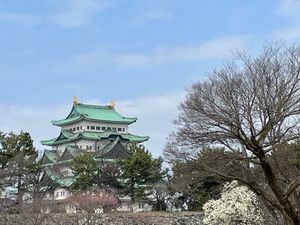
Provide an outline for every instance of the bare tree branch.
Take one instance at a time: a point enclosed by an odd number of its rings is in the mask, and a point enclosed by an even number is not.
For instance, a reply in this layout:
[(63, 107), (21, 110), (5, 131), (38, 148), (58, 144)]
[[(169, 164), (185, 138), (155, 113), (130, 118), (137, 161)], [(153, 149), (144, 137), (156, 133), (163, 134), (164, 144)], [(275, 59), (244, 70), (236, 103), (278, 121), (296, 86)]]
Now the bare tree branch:
[(300, 176), (299, 176), (290, 184), (289, 185), (287, 189), (287, 190), (284, 195), (286, 197), (284, 198), (289, 198), (289, 197), (300, 185)]
[[(300, 224), (300, 218), (298, 205), (288, 197), (299, 185), (297, 180), (288, 186), (279, 174), (275, 164), (271, 162), (269, 156), (279, 146), (298, 139), (300, 135), (300, 46), (287, 47), (283, 44), (266, 46), (262, 52), (254, 58), (241, 52), (237, 54), (237, 60), (230, 62), (219, 70), (213, 70), (207, 80), (193, 84), (189, 89), (185, 101), (179, 105), (180, 113), (176, 122), (177, 130), (171, 137), (173, 145), (177, 145), (177, 150), (173, 150), (173, 153), (181, 152), (181, 156), (188, 157), (190, 152), (197, 151), (207, 145), (224, 147), (226, 151), (239, 154), (244, 157), (231, 158), (228, 163), (236, 163), (240, 160), (245, 160), (240, 169), (246, 173), (240, 173), (247, 178), (252, 179), (250, 170), (253, 164), (261, 170), (260, 178), (266, 187), (261, 190), (255, 180), (246, 180), (242, 177), (235, 178), (242, 181), (262, 196), (266, 201), (270, 202), (279, 211), (286, 222), (296, 225)], [(210, 170), (218, 175), (233, 179), (230, 174), (217, 170)], [(165, 153), (172, 157), (172, 151), (170, 147)], [(272, 202), (268, 196), (272, 196)]]

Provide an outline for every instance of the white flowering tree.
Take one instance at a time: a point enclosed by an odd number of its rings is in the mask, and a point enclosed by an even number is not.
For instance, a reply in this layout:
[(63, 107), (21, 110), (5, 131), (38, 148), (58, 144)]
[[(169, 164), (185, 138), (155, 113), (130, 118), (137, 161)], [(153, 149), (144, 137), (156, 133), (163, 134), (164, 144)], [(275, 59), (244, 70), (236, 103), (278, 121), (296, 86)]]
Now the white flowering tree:
[(203, 209), (205, 213), (204, 218), (204, 223), (207, 225), (259, 225), (264, 224), (263, 211), (259, 205), (259, 203), (256, 194), (250, 190), (245, 186), (240, 186), (237, 181), (233, 181), (230, 183), (226, 183), (223, 188), (220, 199), (216, 200), (211, 200), (204, 204)]

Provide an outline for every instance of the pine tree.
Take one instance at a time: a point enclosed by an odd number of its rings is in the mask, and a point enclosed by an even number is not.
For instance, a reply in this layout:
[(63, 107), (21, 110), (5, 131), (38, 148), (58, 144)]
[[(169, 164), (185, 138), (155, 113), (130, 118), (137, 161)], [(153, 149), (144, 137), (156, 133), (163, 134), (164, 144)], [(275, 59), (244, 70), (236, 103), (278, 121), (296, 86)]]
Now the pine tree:
[(2, 177), (6, 182), (3, 186), (9, 186), (16, 185), (18, 193), (17, 196), (17, 205), (21, 205), (23, 192), (26, 189), (30, 182), (27, 178), (35, 171), (36, 167), (36, 160), (38, 156), (38, 152), (36, 150), (33, 145), (33, 141), (29, 133), (21, 131), (20, 135), (12, 132), (8, 134), (0, 133), (0, 146), (1, 144), (0, 158)]
[(76, 190), (86, 190), (97, 184), (98, 180), (98, 170), (96, 162), (91, 155), (87, 154), (83, 154), (78, 156), (73, 159), (71, 163), (71, 167), (74, 172), (74, 173), (76, 180), (74, 184), (73, 183), (73, 188)]
[(163, 162), (162, 158), (153, 158), (151, 154), (146, 150), (144, 146), (140, 145), (132, 144), (130, 147), (130, 155), (128, 159), (122, 162), (122, 172), (121, 176), (124, 180), (124, 193), (130, 196), (133, 203), (142, 198), (147, 196), (147, 190), (150, 190), (154, 184), (162, 179), (163, 175), (161, 171), (162, 163)]

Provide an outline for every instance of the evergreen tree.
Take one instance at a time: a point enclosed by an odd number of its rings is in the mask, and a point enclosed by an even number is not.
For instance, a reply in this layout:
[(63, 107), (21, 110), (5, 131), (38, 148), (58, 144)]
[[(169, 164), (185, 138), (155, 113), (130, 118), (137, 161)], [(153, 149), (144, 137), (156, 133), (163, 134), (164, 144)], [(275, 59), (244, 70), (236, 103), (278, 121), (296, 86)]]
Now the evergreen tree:
[(73, 185), (73, 188), (79, 190), (86, 190), (95, 185), (98, 183), (98, 178), (97, 173), (98, 175), (98, 170), (96, 162), (91, 155), (87, 154), (83, 154), (78, 156), (73, 159), (71, 163), (71, 167), (74, 172), (74, 173), (76, 180)]
[(21, 202), (22, 198), (22, 193), (26, 188), (30, 182), (28, 178), (35, 171), (36, 167), (36, 160), (38, 156), (38, 152), (36, 150), (33, 146), (33, 141), (29, 133), (21, 131), (21, 134), (15, 134), (12, 132), (8, 134), (0, 133), (0, 147), (1, 145), (0, 154), (1, 172), (2, 177), (1, 178), (5, 180), (5, 184), (1, 184), (4, 186), (16, 185), (18, 190), (17, 201), (18, 206)]
[(163, 162), (162, 158), (153, 158), (151, 154), (146, 150), (144, 146), (140, 145), (132, 144), (130, 147), (130, 154), (129, 158), (121, 163), (122, 172), (121, 176), (124, 180), (124, 193), (130, 196), (133, 202), (135, 202), (143, 197), (147, 197), (147, 190), (150, 190), (156, 182), (161, 181), (163, 176), (162, 169), (162, 162)]
[[(224, 181), (217, 177), (212, 175), (204, 170), (201, 165), (202, 163), (213, 164), (221, 164), (221, 166), (227, 162), (227, 158), (231, 159), (233, 156), (225, 152), (223, 148), (211, 147), (209, 148), (207, 147), (194, 157), (186, 160), (185, 161), (175, 162), (171, 164), (172, 170), (172, 176), (169, 182), (171, 192), (175, 194), (176, 193), (180, 193), (181, 195), (177, 197), (176, 206), (181, 208), (183, 210), (193, 211), (197, 211), (201, 210), (204, 203), (212, 198), (217, 198), (220, 194), (220, 187)], [(237, 172), (230, 170), (231, 173)], [(216, 160), (220, 158), (220, 162)]]
[(101, 162), (101, 165), (98, 165), (98, 186), (101, 187), (105, 187), (117, 189), (123, 188), (120, 182), (120, 178), (121, 170), (120, 162), (119, 160), (116, 162)]

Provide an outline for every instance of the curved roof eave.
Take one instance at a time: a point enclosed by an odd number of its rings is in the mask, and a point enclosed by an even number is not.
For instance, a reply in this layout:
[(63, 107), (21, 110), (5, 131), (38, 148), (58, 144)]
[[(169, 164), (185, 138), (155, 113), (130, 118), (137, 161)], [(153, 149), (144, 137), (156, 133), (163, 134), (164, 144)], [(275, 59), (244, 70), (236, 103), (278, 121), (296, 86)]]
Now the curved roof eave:
[[(128, 133), (121, 133), (109, 131), (99, 132), (91, 132), (87, 131), (76, 133), (71, 136), (66, 135), (66, 133), (70, 133), (66, 130), (62, 130), (60, 135), (56, 138), (48, 140), (42, 141), (42, 144), (52, 146), (68, 143), (81, 139), (96, 140), (110, 138), (110, 136), (119, 136), (123, 139), (128, 141), (140, 143), (149, 140), (149, 136), (139, 136)], [(66, 139), (59, 140), (60, 136), (63, 135)]]
[(126, 117), (117, 112), (114, 107), (105, 106), (91, 105), (79, 103), (77, 104), (72, 106), (71, 112), (68, 115), (65, 119), (58, 120), (54, 120), (53, 119), (52, 124), (58, 126), (62, 126), (74, 123), (83, 119), (102, 122), (118, 123), (127, 124), (131, 124), (137, 121), (137, 117)]
[(131, 124), (136, 122), (137, 120), (137, 118), (125, 118), (129, 121), (125, 121), (119, 120), (120, 121), (106, 120), (102, 119), (102, 120), (92, 118), (88, 116), (82, 115), (81, 116), (75, 117), (75, 118), (59, 120), (55, 120), (51, 121), (52, 124), (56, 126), (63, 126), (72, 124), (83, 120), (87, 121), (104, 122), (108, 122), (114, 124)]

